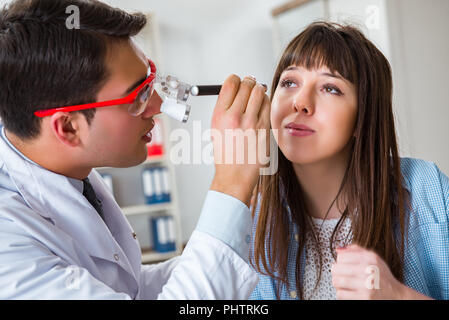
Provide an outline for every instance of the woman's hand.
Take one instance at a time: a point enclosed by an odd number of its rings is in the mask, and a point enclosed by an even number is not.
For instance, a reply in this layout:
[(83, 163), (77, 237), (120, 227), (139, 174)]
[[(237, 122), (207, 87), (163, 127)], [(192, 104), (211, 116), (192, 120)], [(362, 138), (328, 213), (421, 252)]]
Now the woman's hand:
[[(270, 103), (265, 87), (259, 84), (251, 77), (247, 77), (242, 80), (235, 75), (231, 75), (226, 80), (222, 87), (214, 112), (212, 122), (212, 137), (214, 149), (215, 175), (212, 183), (211, 190), (222, 192), (235, 197), (245, 203), (249, 205), (253, 189), (257, 182), (261, 166), (258, 152), (262, 152), (266, 155), (265, 151), (269, 151)], [(262, 145), (267, 146), (268, 150), (263, 150)]]
[(331, 271), (333, 284), (337, 292), (337, 299), (362, 299), (367, 300), (382, 299), (386, 300), (399, 299), (422, 299), (429, 298), (400, 283), (392, 274), (387, 264), (373, 251), (365, 249), (357, 245), (353, 244), (343, 248), (337, 249), (337, 261), (332, 267)]

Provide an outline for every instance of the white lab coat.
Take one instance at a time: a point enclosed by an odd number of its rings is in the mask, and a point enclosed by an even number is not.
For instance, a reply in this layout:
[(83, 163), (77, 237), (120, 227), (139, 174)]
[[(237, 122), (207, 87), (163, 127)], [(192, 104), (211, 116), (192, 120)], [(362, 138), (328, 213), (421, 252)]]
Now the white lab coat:
[(183, 253), (180, 257), (155, 265), (142, 265), (140, 248), (132, 229), (98, 173), (94, 171), (89, 175), (89, 179), (103, 204), (105, 223), (80, 192), (72, 185), (67, 177), (53, 173), (25, 159), (15, 151), (0, 137), (0, 183), (0, 221), (0, 299), (246, 299), (257, 285), (258, 277), (246, 262), (230, 247), (207, 233), (194, 231)]

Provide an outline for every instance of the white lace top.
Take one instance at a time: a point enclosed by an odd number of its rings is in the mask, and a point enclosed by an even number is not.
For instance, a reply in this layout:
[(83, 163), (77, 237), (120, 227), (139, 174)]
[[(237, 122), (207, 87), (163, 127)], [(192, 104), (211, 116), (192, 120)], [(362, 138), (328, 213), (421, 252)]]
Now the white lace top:
[[(336, 300), (336, 291), (332, 284), (331, 267), (335, 261), (329, 247), (331, 238), (333, 231), (337, 224), (339, 219), (327, 219), (327, 220), (312, 218), (316, 234), (319, 240), (320, 250), (322, 255), (321, 278), (316, 288), (318, 278), (319, 254), (310, 231), (306, 237), (306, 261), (304, 273), (304, 282), (303, 287), (305, 300)], [(350, 244), (352, 240), (351, 225), (350, 219), (348, 218), (342, 222), (334, 239), (333, 248), (334, 255), (336, 256), (335, 249), (336, 247)]]

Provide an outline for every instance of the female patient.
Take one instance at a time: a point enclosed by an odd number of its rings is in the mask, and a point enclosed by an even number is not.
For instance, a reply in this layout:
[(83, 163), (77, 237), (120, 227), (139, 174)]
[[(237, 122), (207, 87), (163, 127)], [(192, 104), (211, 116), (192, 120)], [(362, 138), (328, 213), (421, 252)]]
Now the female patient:
[(381, 52), (354, 27), (321, 22), (312, 24), (290, 42), (282, 56), (273, 79), (271, 121), (273, 130), (278, 128), (279, 170), (275, 175), (261, 177), (257, 190), (258, 197), (253, 205), (255, 224), (251, 257), (254, 268), (260, 273), (260, 282), (250, 298), (257, 299), (397, 299), (449, 298), (449, 222), (449, 179), (433, 163), (415, 159), (399, 157), (392, 108), (392, 78), (389, 63)]

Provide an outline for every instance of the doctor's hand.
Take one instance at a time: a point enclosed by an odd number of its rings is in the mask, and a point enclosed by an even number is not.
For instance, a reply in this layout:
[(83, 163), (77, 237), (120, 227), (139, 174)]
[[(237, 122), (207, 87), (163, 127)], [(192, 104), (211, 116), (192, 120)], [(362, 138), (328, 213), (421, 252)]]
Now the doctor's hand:
[(249, 206), (252, 192), (259, 178), (259, 172), (262, 166), (259, 160), (268, 157), (269, 153), (270, 119), (270, 104), (269, 97), (265, 94), (266, 88), (260, 84), (256, 83), (255, 79), (247, 77), (242, 80), (237, 75), (231, 75), (225, 80), (219, 95), (212, 119), (212, 137), (214, 149), (215, 175), (211, 186), (211, 190), (222, 192), (237, 198)]
[(382, 300), (405, 299), (428, 299), (428, 297), (422, 295), (398, 281), (391, 272), (390, 269), (383, 259), (373, 251), (361, 247), (355, 244), (342, 248), (337, 248), (337, 261), (332, 267), (331, 271), (332, 277), (332, 282), (336, 290), (337, 299), (341, 299), (358, 300), (358, 299), (369, 300), (382, 299)]

